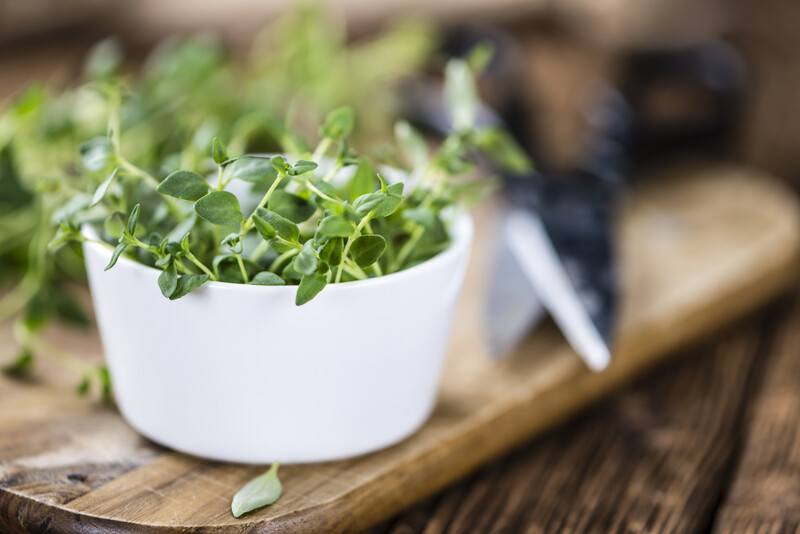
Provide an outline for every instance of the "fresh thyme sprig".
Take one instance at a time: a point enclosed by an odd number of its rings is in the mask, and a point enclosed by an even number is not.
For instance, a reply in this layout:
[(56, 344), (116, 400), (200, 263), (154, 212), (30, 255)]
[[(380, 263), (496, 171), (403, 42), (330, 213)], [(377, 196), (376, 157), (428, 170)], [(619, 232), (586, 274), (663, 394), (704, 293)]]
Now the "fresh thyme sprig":
[[(433, 43), (433, 32), (422, 24), (398, 25), (367, 40), (350, 40), (320, 6), (302, 5), (275, 20), (253, 44), (249, 58), (232, 58), (211, 35), (168, 40), (157, 47), (133, 77), (125, 72), (122, 50), (114, 41), (103, 41), (91, 51), (83, 71), (87, 84), (74, 89), (32, 85), (0, 110), (0, 321), (10, 318), (38, 335), (47, 320), (58, 319), (85, 326), (90, 320), (72, 293), (71, 286), (85, 283), (79, 247), (62, 246), (57, 254), (47, 255), (47, 244), (55, 233), (50, 220), (65, 221), (93, 200), (85, 192), (109, 178), (107, 186), (116, 190), (118, 181), (128, 187), (134, 175), (157, 186), (169, 168), (192, 168), (203, 174), (208, 173), (208, 148), (215, 134), (227, 140), (230, 152), (277, 151), (281, 143), (295, 153), (306, 149), (290, 130), (308, 132), (304, 125), (314, 124), (332, 107), (346, 103), (367, 108), (356, 135), (365, 140), (383, 140), (388, 129), (392, 98), (375, 101), (364, 96), (372, 94), (391, 95), (390, 86), (422, 65)], [(109, 144), (115, 145), (107, 133), (109, 108), (116, 105), (106, 91), (110, 85), (120, 88), (119, 125), (110, 128), (120, 142), (119, 177), (92, 168), (105, 167)], [(37, 345), (34, 335), (26, 336), (17, 358), (0, 364), (16, 375), (31, 370)], [(181, 259), (187, 270), (199, 271), (197, 259), (186, 253)], [(134, 205), (119, 204), (114, 211), (127, 215)], [(94, 214), (107, 208), (105, 202), (89, 211)], [(118, 198), (121, 203), (138, 194)], [(173, 212), (170, 217), (180, 219), (181, 215)], [(80, 152), (75, 148), (86, 141)]]
[[(105, 175), (86, 206), (70, 212), (61, 222), (51, 248), (56, 249), (71, 240), (86, 240), (80, 224), (106, 218), (100, 234), (104, 241), (116, 243), (106, 270), (111, 269), (123, 254), (162, 270), (157, 282), (164, 296), (174, 301), (212, 281), (260, 285), (297, 285), (296, 305), (306, 304), (330, 284), (391, 274), (424, 261), (446, 249), (450, 237), (442, 214), (460, 201), (468, 181), (477, 153), (484, 153), (519, 171), (529, 164), (523, 153), (502, 130), (477, 126), (478, 102), (474, 74), (466, 60), (454, 59), (446, 67), (446, 89), (454, 130), (432, 154), (423, 138), (406, 122), (396, 126), (398, 142), (410, 166), (404, 171), (419, 178), (412, 189), (406, 190), (404, 180), (388, 181), (377, 164), (355, 152), (349, 144), (356, 120), (352, 108), (342, 106), (329, 113), (320, 128), (316, 148), (298, 153), (230, 155), (220, 138), (213, 139), (208, 160), (193, 168), (176, 169), (160, 180), (128, 160), (124, 154), (118, 116), (120, 91), (113, 87), (106, 87), (110, 103), (108, 137), (91, 140), (83, 149), (85, 168)], [(118, 209), (124, 206), (133, 206), (125, 216)], [(241, 184), (250, 184), (250, 192), (242, 190)], [(241, 207), (252, 199), (249, 209)]]

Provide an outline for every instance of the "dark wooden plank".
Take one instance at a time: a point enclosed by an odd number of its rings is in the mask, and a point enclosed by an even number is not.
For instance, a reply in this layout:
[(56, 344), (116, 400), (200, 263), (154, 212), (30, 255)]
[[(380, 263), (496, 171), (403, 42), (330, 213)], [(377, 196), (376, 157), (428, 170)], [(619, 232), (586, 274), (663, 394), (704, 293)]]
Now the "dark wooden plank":
[[(411, 533), (596, 531), (601, 532), (688, 532), (706, 529), (712, 522), (719, 501), (726, 491), (731, 466), (735, 461), (748, 397), (758, 379), (758, 370), (771, 330), (763, 327), (777, 314), (772, 313), (729, 330), (720, 340), (684, 354), (565, 427), (531, 443), (413, 509), (378, 527), (374, 532)], [(795, 488), (800, 487), (800, 479), (794, 469)]]
[(746, 436), (730, 490), (723, 502), (715, 526), (717, 532), (795, 532), (800, 530), (800, 301), (798, 299), (787, 321), (782, 322), (769, 361), (759, 363), (765, 365), (764, 376), (747, 415)]

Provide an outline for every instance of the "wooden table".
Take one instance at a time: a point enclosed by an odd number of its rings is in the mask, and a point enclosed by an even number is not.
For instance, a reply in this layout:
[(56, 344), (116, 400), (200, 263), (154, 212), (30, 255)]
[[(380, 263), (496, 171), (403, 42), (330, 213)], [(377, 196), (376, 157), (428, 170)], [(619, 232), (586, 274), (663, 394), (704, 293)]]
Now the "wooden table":
[(374, 529), (374, 533), (549, 532), (579, 531), (624, 532), (793, 532), (800, 528), (800, 293), (731, 326), (698, 347), (683, 352), (632, 385), (549, 434), (522, 447), (430, 499)]
[[(716, 529), (722, 532), (747, 530), (772, 531), (800, 529), (800, 442), (796, 436), (800, 427), (800, 361), (795, 358), (800, 322), (800, 294), (749, 317), (653, 370), (648, 376), (543, 437), (533, 441), (373, 530), (377, 532), (610, 531), (687, 531)], [(13, 91), (20, 81), (13, 77), (0, 80), (0, 93)]]

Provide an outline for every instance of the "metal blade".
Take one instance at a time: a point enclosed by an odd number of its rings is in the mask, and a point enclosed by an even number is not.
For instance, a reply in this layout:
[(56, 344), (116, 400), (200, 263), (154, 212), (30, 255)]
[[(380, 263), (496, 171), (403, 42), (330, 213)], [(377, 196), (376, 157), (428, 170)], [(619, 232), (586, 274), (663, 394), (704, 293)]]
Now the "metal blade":
[(488, 327), (488, 342), (490, 354), (493, 358), (498, 359), (504, 356), (514, 348), (530, 330), (544, 316), (544, 309), (525, 273), (521, 267), (507, 240), (506, 222), (503, 222), (498, 237), (491, 274), (486, 312), (486, 323)]
[[(600, 371), (610, 363), (610, 351), (607, 343), (610, 327), (610, 310), (604, 309), (602, 300), (591, 286), (586, 286), (585, 279), (576, 285), (571, 278), (568, 266), (563, 263), (540, 218), (530, 211), (516, 208), (508, 216), (505, 229), (510, 249), (514, 254), (522, 270), (541, 301), (558, 325), (572, 347), (592, 370)], [(573, 277), (577, 274), (581, 276), (586, 273), (576, 272), (573, 265)]]

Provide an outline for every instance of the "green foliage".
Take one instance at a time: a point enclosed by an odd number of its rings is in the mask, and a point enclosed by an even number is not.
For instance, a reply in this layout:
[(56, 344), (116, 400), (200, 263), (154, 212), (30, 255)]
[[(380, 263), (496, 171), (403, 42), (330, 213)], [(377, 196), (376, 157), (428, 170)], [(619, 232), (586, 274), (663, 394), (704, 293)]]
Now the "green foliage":
[[(308, 150), (303, 137), (315, 136), (327, 110), (348, 105), (363, 117), (352, 134), (358, 139), (381, 142), (392, 125), (388, 117), (394, 107), (389, 87), (422, 64), (433, 44), (432, 32), (417, 23), (397, 26), (372, 38), (353, 41), (319, 7), (301, 6), (272, 23), (254, 43), (248, 61), (233, 60), (215, 39), (207, 35), (168, 40), (155, 49), (135, 77), (126, 72), (124, 49), (112, 39), (97, 44), (87, 57), (81, 86), (54, 91), (35, 83), (0, 111), (0, 322), (20, 313), (41, 289), (85, 282), (79, 249), (69, 243), (81, 240), (80, 225), (105, 221), (100, 235), (114, 243), (123, 236), (124, 222), (134, 202), (143, 202), (147, 223), (121, 241), (119, 254), (133, 255), (144, 261), (172, 254), (179, 276), (200, 269), (183, 249), (169, 254), (165, 249), (191, 232), (191, 252), (209, 263), (220, 238), (204, 219), (192, 220), (193, 210), (183, 202), (196, 202), (215, 187), (213, 172), (225, 187), (234, 180), (249, 182), (255, 191), (266, 192), (278, 175), (265, 154), (281, 152), (298, 154)], [(153, 189), (177, 169), (187, 169), (211, 186), (206, 188), (194, 179), (165, 183), (161, 191), (170, 196), (156, 206)], [(313, 174), (315, 161), (292, 160), (291, 175)], [(348, 130), (347, 121), (336, 120), (340, 135)], [(243, 263), (248, 270), (257, 268), (244, 258)]]
[[(408, 124), (400, 123), (395, 130), (410, 167), (401, 170), (417, 179), (415, 187), (407, 191), (403, 181), (388, 183), (375, 166), (348, 146), (356, 121), (351, 107), (334, 108), (323, 121), (316, 149), (295, 153), (231, 155), (218, 136), (211, 136), (210, 156), (190, 168), (166, 169), (167, 177), (160, 181), (127, 159), (115, 135), (110, 137), (112, 161), (103, 163), (103, 170), (114, 168), (95, 194), (95, 203), (68, 201), (54, 244), (60, 246), (71, 238), (82, 239), (70, 220), (91, 220), (92, 211), (102, 211), (103, 221), (116, 221), (118, 205), (134, 206), (119, 237), (116, 230), (103, 237), (109, 242), (117, 241), (107, 268), (112, 268), (123, 254), (161, 270), (157, 283), (163, 295), (170, 300), (181, 298), (211, 281), (265, 285), (297, 284), (296, 305), (305, 305), (330, 284), (385, 275), (411, 267), (441, 252), (449, 245), (449, 235), (441, 214), (471, 190), (462, 173), (472, 170), (474, 156), (488, 148), (496, 153), (487, 153), (518, 171), (528, 164), (524, 154), (502, 130), (476, 128), (473, 123), (478, 104), (471, 70), (463, 59), (449, 62), (446, 82), (457, 127), (432, 154), (426, 142)], [(251, 193), (228, 189), (236, 179), (255, 184)], [(118, 173), (128, 184), (114, 195), (107, 195)], [(108, 129), (113, 131), (117, 116), (112, 108)], [(194, 202), (192, 208), (174, 203), (174, 198)], [(217, 169), (216, 187), (205, 177)], [(349, 179), (337, 178), (349, 166)], [(241, 205), (254, 206), (244, 214)]]
[(227, 150), (218, 137), (214, 137), (212, 140), (212, 157), (215, 163), (221, 164), (227, 160)]
[(314, 298), (317, 294), (321, 292), (327, 284), (327, 277), (322, 274), (315, 273), (303, 276), (299, 284), (295, 302), (298, 307), (305, 304)]
[(367, 235), (362, 235), (355, 239), (350, 250), (356, 264), (361, 267), (366, 267), (375, 263), (385, 251), (387, 245), (385, 240), (381, 235), (369, 234)]
[(268, 202), (268, 208), (274, 212), (295, 223), (300, 223), (309, 219), (316, 211), (317, 207), (311, 201), (296, 194), (288, 192), (282, 189), (278, 189), (273, 192)]
[(274, 463), (268, 471), (250, 481), (237, 492), (232, 499), (231, 508), (231, 512), (234, 517), (238, 518), (247, 513), (262, 507), (270, 505), (277, 501), (280, 497), (282, 493), (282, 486), (278, 476), (278, 470), (279, 464)]
[(474, 127), (477, 116), (479, 103), (473, 74), (467, 61), (459, 59), (450, 60), (446, 68), (446, 82), (445, 87), (448, 104), (453, 127), (456, 131), (465, 131)]
[(172, 293), (168, 298), (171, 300), (175, 300), (187, 295), (207, 282), (211, 278), (206, 274), (189, 274), (178, 277), (176, 287)]
[(190, 171), (176, 171), (167, 176), (157, 187), (157, 191), (162, 194), (189, 201), (196, 201), (200, 199), (208, 193), (209, 187), (208, 182), (199, 175)]
[(243, 220), (239, 201), (235, 195), (227, 191), (212, 191), (197, 201), (193, 207), (198, 216), (215, 225), (224, 226), (238, 226)]
[(98, 365), (84, 372), (79, 383), (76, 386), (76, 393), (81, 396), (88, 396), (94, 388), (98, 390), (101, 401), (107, 404), (112, 404), (114, 401), (110, 374), (106, 365)]
[(285, 281), (280, 277), (274, 273), (263, 271), (258, 273), (251, 279), (250, 284), (255, 285), (285, 285)]
[(7, 375), (15, 377), (20, 377), (27, 376), (31, 369), (34, 361), (33, 353), (27, 349), (22, 349), (20, 353), (10, 362), (0, 367), (0, 371)]
[(332, 140), (339, 141), (349, 136), (353, 131), (355, 124), (355, 119), (353, 109), (349, 107), (342, 107), (334, 110), (328, 114), (320, 130), (320, 136), (324, 138), (328, 138)]
[(474, 139), (475, 144), (491, 159), (499, 165), (512, 172), (520, 174), (526, 173), (532, 170), (531, 162), (523, 150), (516, 142), (507, 131), (499, 128), (487, 128), (475, 132)]
[(320, 220), (316, 233), (317, 237), (320, 238), (349, 237), (353, 232), (355, 225), (345, 217), (340, 215), (330, 215)]

